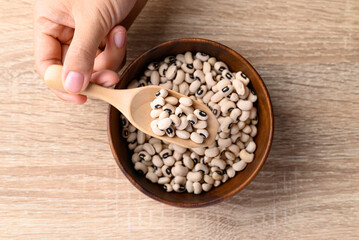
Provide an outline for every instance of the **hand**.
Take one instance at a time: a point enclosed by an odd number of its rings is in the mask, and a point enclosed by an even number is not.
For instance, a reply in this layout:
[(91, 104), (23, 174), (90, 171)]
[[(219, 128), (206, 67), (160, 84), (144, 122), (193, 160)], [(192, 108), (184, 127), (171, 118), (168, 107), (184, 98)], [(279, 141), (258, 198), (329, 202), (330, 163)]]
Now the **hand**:
[[(126, 18), (134, 7), (136, 2), (135, 0), (52, 0), (37, 0), (35, 6), (35, 50), (36, 68), (42, 79), (48, 66), (55, 64), (63, 65), (63, 85), (67, 93), (52, 90), (59, 98), (81, 104), (86, 101), (86, 96), (77, 94), (87, 87), (90, 80), (106, 87), (116, 84), (119, 80), (118, 75), (115, 71), (118, 71), (121, 66), (126, 54), (126, 29), (122, 26), (117, 25)], [(142, 1), (141, 10), (146, 1)], [(140, 13), (137, 6), (136, 14)]]

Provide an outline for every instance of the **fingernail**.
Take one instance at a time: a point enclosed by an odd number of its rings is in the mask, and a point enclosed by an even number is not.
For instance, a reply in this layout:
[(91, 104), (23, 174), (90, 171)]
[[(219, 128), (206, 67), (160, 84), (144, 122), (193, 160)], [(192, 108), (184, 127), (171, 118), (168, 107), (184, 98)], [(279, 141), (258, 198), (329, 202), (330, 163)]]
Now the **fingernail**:
[(119, 32), (115, 33), (114, 37), (115, 43), (118, 48), (122, 48), (124, 46), (126, 38), (126, 33), (124, 32)]
[(71, 72), (73, 71), (69, 72), (66, 78), (64, 86), (65, 90), (70, 91), (68, 92), (79, 93), (82, 88), (84, 82), (84, 78), (83, 74), (76, 72)]

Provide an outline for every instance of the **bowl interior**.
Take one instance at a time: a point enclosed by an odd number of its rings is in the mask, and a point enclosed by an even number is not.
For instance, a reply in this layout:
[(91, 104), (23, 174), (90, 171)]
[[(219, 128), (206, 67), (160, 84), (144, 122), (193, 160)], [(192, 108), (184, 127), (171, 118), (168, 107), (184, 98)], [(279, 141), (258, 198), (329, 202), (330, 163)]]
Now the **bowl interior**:
[(152, 183), (134, 170), (131, 160), (131, 152), (127, 147), (127, 143), (121, 136), (120, 112), (111, 105), (109, 109), (108, 128), (109, 140), (112, 152), (118, 165), (129, 180), (141, 191), (152, 198), (171, 205), (183, 207), (196, 207), (210, 205), (221, 201), (233, 195), (242, 189), (255, 177), (267, 158), (272, 141), (273, 131), (273, 117), (270, 99), (266, 88), (261, 78), (251, 65), (242, 57), (234, 51), (218, 43), (203, 39), (180, 39), (163, 43), (146, 52), (135, 60), (124, 72), (121, 77), (121, 81), (117, 84), (116, 88), (126, 88), (130, 81), (141, 76), (149, 63), (154, 61), (158, 61), (168, 56), (189, 51), (196, 52), (200, 51), (215, 57), (224, 62), (229, 66), (230, 70), (235, 72), (240, 71), (244, 72), (251, 80), (251, 85), (258, 97), (257, 104), (259, 121), (257, 126), (258, 132), (255, 140), (257, 147), (254, 160), (241, 172), (237, 173), (235, 177), (208, 192), (197, 195), (186, 193), (167, 193), (160, 185)]

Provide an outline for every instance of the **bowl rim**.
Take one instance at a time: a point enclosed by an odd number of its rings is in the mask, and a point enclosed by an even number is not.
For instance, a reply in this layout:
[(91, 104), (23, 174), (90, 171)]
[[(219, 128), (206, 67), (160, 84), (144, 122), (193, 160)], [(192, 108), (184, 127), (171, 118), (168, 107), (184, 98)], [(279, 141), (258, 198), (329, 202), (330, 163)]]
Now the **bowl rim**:
[(244, 57), (234, 50), (222, 44), (215, 41), (202, 38), (180, 38), (163, 42), (147, 50), (134, 59), (121, 74), (119, 83), (115, 84), (115, 90), (121, 81), (121, 77), (129, 71), (131, 70), (132, 66), (136, 64), (143, 56), (148, 54), (157, 49), (169, 45), (176, 44), (176, 42), (199, 42), (212, 44), (225, 49), (240, 59), (248, 69), (250, 69), (259, 81), (259, 83), (264, 90), (263, 92), (265, 100), (269, 105), (269, 117), (268, 119), (270, 128), (269, 133), (269, 140), (266, 144), (264, 154), (259, 163), (258, 166), (242, 184), (237, 186), (227, 193), (212, 200), (203, 202), (204, 203), (190, 204), (186, 203), (169, 201), (162, 198), (149, 192), (133, 179), (125, 170), (116, 152), (115, 147), (113, 144), (110, 127), (111, 123), (111, 112), (112, 106), (109, 104), (107, 118), (107, 131), (108, 139), (112, 154), (113, 155), (118, 166), (129, 181), (139, 190), (144, 194), (149, 197), (162, 203), (177, 207), (193, 208), (213, 205), (224, 201), (231, 197), (243, 189), (256, 177), (266, 161), (270, 151), (273, 139), (274, 131), (274, 122), (273, 109), (268, 90), (263, 80), (253, 66)]

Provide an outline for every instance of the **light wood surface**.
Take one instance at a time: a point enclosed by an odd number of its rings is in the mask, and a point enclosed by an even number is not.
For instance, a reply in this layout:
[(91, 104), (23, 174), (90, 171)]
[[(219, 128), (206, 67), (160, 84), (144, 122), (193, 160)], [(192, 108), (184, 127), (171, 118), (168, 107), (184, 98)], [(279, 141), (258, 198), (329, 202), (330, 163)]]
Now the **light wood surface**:
[(359, 239), (359, 2), (355, 0), (305, 0), (291, 1), (281, 0), (263, 1), (257, 0), (225, 1), (187, 0), (177, 1), (151, 0), (128, 33), (128, 62), (155, 44), (171, 39), (183, 37), (200, 37), (218, 41), (236, 50), (249, 60), (262, 76), (271, 94), (275, 118), (275, 130), (273, 146), (267, 162), (255, 180), (241, 192), (224, 203), (201, 209), (179, 209), (162, 204), (148, 198), (133, 187), (118, 169), (109, 148), (106, 132), (107, 103), (93, 99), (81, 107), (57, 100), (34, 71), (32, 43), (32, 0), (0, 0), (0, 207), (0, 239), (266, 239)]

